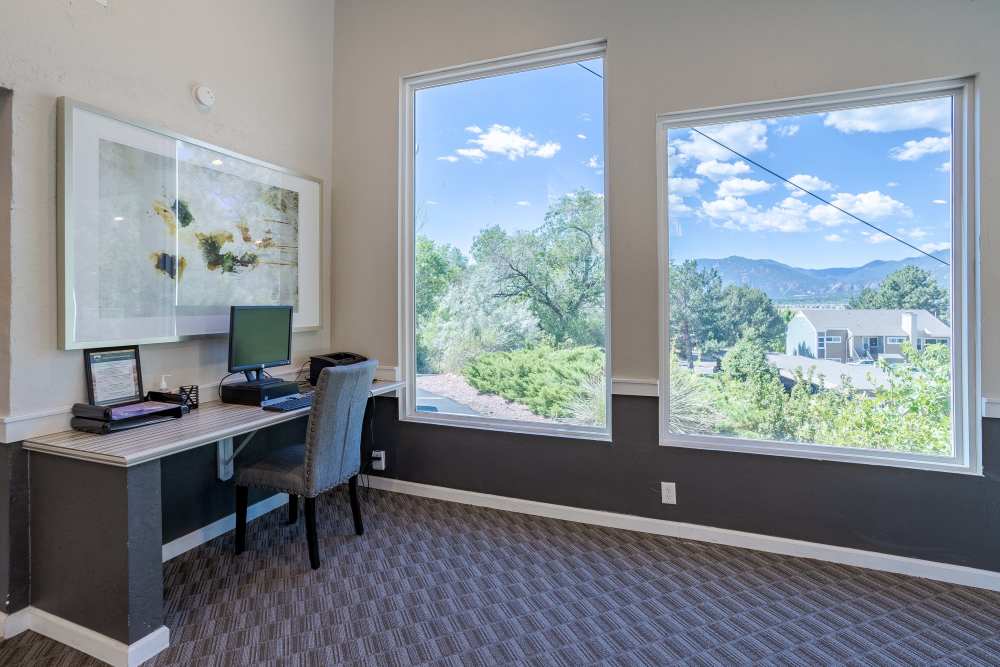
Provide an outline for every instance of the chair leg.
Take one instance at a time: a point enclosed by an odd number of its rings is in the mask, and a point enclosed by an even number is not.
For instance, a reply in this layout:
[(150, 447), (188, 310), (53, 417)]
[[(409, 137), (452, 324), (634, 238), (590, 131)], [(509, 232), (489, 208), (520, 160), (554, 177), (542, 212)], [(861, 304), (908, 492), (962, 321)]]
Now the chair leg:
[(355, 529), (356, 535), (363, 535), (364, 531), (358, 494), (358, 475), (353, 475), (349, 481), (349, 491)]
[(236, 516), (235, 539), (235, 553), (238, 555), (244, 552), (246, 547), (246, 533), (247, 517), (248, 495), (248, 487), (244, 486), (236, 486)]
[(288, 514), (287, 523), (286, 525), (295, 525), (298, 520), (298, 496), (294, 494), (289, 494)]
[(316, 497), (306, 497), (304, 503), (306, 526), (306, 531), (310, 563), (312, 569), (319, 569), (320, 565), (319, 550), (316, 522)]

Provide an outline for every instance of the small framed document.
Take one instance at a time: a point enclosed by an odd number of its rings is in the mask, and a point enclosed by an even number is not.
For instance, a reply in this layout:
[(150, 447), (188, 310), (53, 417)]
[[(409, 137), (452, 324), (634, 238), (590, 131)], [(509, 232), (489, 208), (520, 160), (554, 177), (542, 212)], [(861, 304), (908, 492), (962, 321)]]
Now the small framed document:
[(138, 346), (120, 346), (107, 348), (88, 349), (84, 351), (84, 360), (89, 404), (97, 406), (116, 406), (137, 403), (143, 401), (141, 370)]

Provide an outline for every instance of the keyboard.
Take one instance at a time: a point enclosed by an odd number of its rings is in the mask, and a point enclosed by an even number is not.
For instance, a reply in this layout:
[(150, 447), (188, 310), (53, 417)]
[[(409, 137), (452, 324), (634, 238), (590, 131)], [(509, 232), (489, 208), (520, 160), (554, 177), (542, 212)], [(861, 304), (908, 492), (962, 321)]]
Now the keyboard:
[(313, 393), (309, 393), (296, 396), (291, 396), (281, 399), (269, 404), (262, 406), (264, 410), (279, 412), (288, 412), (310, 407), (313, 402)]

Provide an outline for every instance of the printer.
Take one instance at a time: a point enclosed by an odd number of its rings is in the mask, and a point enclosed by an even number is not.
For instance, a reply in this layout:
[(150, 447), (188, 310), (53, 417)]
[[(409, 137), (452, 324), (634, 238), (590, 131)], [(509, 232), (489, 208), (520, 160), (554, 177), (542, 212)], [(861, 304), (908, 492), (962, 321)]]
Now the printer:
[(359, 354), (347, 352), (336, 352), (325, 355), (313, 356), (310, 359), (310, 366), (309, 381), (311, 385), (315, 386), (318, 380), (321, 370), (327, 367), (336, 366), (350, 365), (367, 361), (367, 358)]

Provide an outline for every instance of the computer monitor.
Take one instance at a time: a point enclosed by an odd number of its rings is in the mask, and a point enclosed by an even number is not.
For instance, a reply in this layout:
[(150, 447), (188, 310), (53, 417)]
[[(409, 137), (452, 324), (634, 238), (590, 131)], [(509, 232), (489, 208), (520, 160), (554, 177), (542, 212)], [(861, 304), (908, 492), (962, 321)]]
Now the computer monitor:
[(266, 380), (262, 377), (264, 368), (291, 364), (291, 335), (293, 310), (291, 306), (232, 306), (230, 316), (228, 365), (230, 372), (243, 371), (248, 382), (260, 383)]

